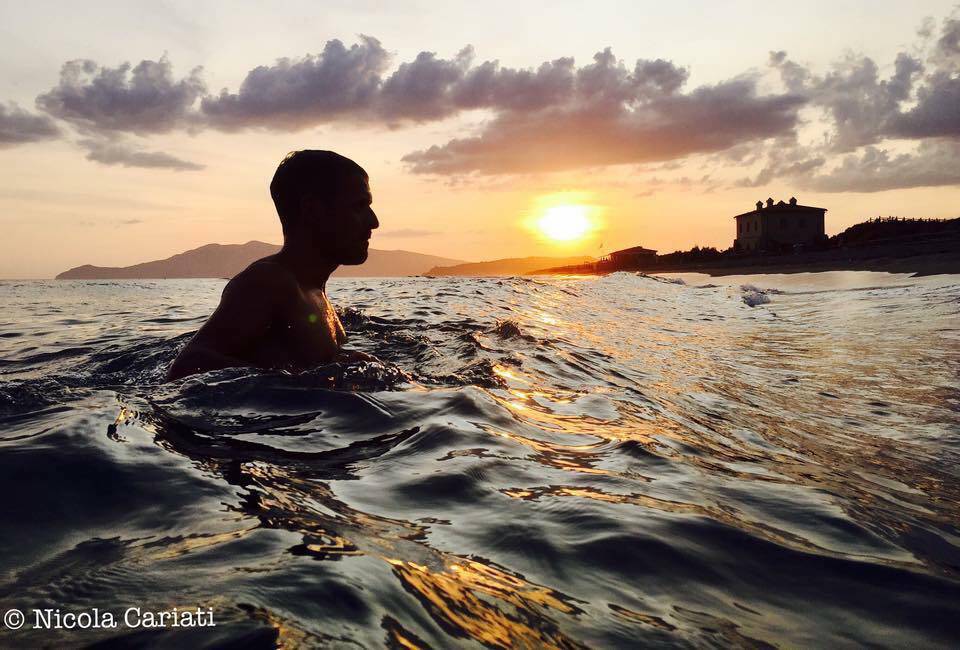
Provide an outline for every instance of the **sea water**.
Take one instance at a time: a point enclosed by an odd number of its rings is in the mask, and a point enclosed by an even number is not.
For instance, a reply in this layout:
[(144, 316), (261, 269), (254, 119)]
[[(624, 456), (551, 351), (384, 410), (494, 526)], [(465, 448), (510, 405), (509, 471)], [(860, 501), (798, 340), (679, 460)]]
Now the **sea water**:
[[(960, 277), (840, 273), (721, 278), (620, 274), (598, 277), (337, 279), (328, 287), (354, 346), (383, 362), (324, 366), (302, 374), (231, 369), (163, 384), (167, 365), (217, 304), (223, 280), (0, 282), (0, 610), (25, 612), (26, 624), (17, 632), (0, 628), (0, 644), (61, 646), (110, 641), (185, 647), (232, 642), (245, 647), (391, 647), (858, 646), (957, 646), (960, 636)], [(145, 614), (209, 612), (216, 625), (131, 625), (124, 617), (130, 608)], [(116, 626), (35, 627), (34, 611), (54, 620), (110, 615)]]

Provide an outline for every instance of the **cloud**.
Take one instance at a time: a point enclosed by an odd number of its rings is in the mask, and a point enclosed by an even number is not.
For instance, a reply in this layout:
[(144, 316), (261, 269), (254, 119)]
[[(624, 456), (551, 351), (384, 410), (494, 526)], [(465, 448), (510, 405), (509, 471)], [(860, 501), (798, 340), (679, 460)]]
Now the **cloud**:
[(803, 98), (789, 94), (758, 96), (755, 78), (745, 76), (710, 86), (702, 86), (686, 94), (680, 93), (688, 72), (664, 60), (640, 61), (629, 71), (608, 49), (594, 56), (593, 63), (576, 70), (564, 92), (548, 105), (532, 109), (504, 108), (479, 134), (409, 154), (403, 158), (414, 172), (441, 174), (469, 173), (498, 174), (552, 171), (587, 167), (669, 160), (693, 154), (721, 151), (748, 141), (792, 134)]
[(215, 128), (229, 131), (252, 127), (291, 131), (300, 130), (335, 120), (360, 121), (367, 119), (382, 82), (381, 76), (389, 64), (389, 55), (377, 39), (361, 35), (361, 42), (348, 48), (339, 40), (328, 41), (320, 55), (309, 55), (299, 60), (283, 58), (271, 66), (259, 66), (248, 73), (237, 93), (230, 93), (225, 89), (217, 96), (204, 97), (201, 102), (201, 110), (209, 125)]
[(862, 154), (845, 156), (839, 166), (824, 173), (801, 180), (800, 185), (805, 189), (827, 192), (875, 192), (887, 190), (960, 184), (960, 143), (946, 140), (940, 141), (928, 140), (920, 143), (915, 152), (892, 155), (886, 150), (871, 146), (866, 147)]
[[(937, 179), (952, 185), (952, 175), (918, 167), (916, 156), (928, 154), (950, 161), (950, 143), (960, 140), (960, 21), (951, 17), (941, 21), (926, 21), (920, 29), (921, 45), (897, 54), (888, 72), (869, 57), (849, 54), (822, 73), (789, 59), (785, 51), (770, 52), (768, 61), (783, 83), (781, 92), (761, 92), (761, 73), (750, 72), (714, 84), (688, 89), (689, 70), (665, 59), (642, 59), (627, 65), (607, 47), (579, 68), (572, 57), (562, 57), (525, 69), (504, 67), (496, 60), (477, 63), (471, 45), (447, 59), (429, 50), (396, 65), (378, 39), (362, 35), (352, 46), (330, 39), (319, 54), (280, 60), (249, 70), (238, 89), (208, 95), (199, 67), (178, 80), (167, 57), (109, 68), (88, 60), (69, 61), (62, 66), (58, 85), (36, 99), (43, 116), (0, 104), (0, 147), (54, 137), (60, 132), (53, 118), (63, 120), (84, 134), (88, 159), (108, 164), (187, 170), (203, 167), (159, 151), (141, 151), (118, 138), (123, 134), (150, 135), (175, 131), (265, 129), (290, 133), (327, 124), (393, 128), (448, 119), (467, 111), (485, 111), (486, 122), (476, 131), (408, 153), (403, 160), (412, 172), (468, 179), (624, 165), (677, 164), (692, 155), (706, 154), (707, 165), (757, 167), (736, 185), (756, 187), (784, 178), (831, 187), (871, 187), (892, 183), (883, 170), (898, 167), (912, 184)], [(890, 153), (889, 140), (933, 141), (904, 158)], [(798, 129), (809, 116), (826, 131), (817, 142), (800, 142)], [(831, 165), (842, 173), (834, 184), (822, 175)]]
[(862, 146), (876, 143), (888, 134), (890, 122), (898, 115), (900, 104), (908, 99), (917, 76), (923, 71), (923, 64), (911, 55), (901, 53), (896, 57), (894, 73), (887, 79), (880, 79), (878, 66), (871, 58), (849, 56), (836, 63), (831, 71), (819, 77), (802, 66), (786, 59), (786, 52), (771, 52), (770, 64), (779, 70), (783, 83), (789, 91), (802, 96), (812, 105), (819, 105), (826, 110), (831, 120), (832, 131), (828, 144), (831, 151), (848, 152)]
[(950, 17), (944, 20), (939, 38), (936, 43), (932, 58), (938, 67), (946, 71), (955, 72), (960, 68), (960, 18)]
[(752, 178), (744, 178), (733, 184), (737, 187), (762, 187), (770, 183), (779, 177), (795, 178), (809, 175), (823, 166), (827, 161), (825, 157), (807, 148), (800, 146), (791, 141), (778, 140), (772, 143), (768, 150), (763, 168)]
[(404, 63), (383, 83), (376, 101), (376, 112), (388, 120), (409, 120), (418, 122), (445, 118), (457, 110), (453, 97), (453, 92), (457, 84), (462, 81), (471, 63), (473, 52), (472, 47), (466, 47), (452, 60), (439, 59), (433, 52), (421, 52), (411, 63)]
[(74, 225), (85, 227), (92, 227), (103, 226), (114, 227), (136, 225), (144, 223), (144, 220), (136, 218), (130, 219), (98, 220), (83, 219), (73, 222)]
[(0, 148), (8, 147), (33, 142), (58, 138), (61, 132), (54, 121), (47, 116), (32, 114), (22, 109), (15, 103), (4, 104), (0, 103)]
[[(877, 144), (886, 139), (916, 139), (960, 136), (960, 39), (960, 19), (948, 18), (943, 21), (939, 35), (924, 61), (912, 54), (900, 51), (895, 58), (892, 75), (885, 79), (880, 78), (878, 65), (869, 57), (848, 56), (835, 64), (829, 73), (819, 76), (803, 66), (789, 60), (785, 52), (770, 52), (770, 64), (777, 69), (786, 88), (805, 97), (810, 104), (823, 107), (830, 117), (829, 149), (838, 152), (851, 152), (860, 147)], [(934, 36), (935, 23), (928, 20), (920, 30), (920, 35), (928, 39)], [(916, 104), (905, 110), (914, 98)]]
[(536, 110), (555, 104), (570, 93), (574, 84), (574, 60), (570, 58), (562, 58), (543, 63), (535, 70), (520, 70), (501, 67), (498, 61), (486, 61), (468, 70), (450, 92), (453, 107), (465, 110), (488, 108), (507, 110)]
[(329, 41), (321, 54), (296, 60), (286, 59), (250, 71), (236, 93), (225, 90), (201, 100), (200, 110), (207, 125), (224, 131), (252, 128), (294, 131), (334, 122), (397, 126), (445, 119), (463, 111), (486, 109), (495, 115), (482, 135), (407, 155), (405, 159), (414, 171), (445, 174), (465, 172), (508, 173), (668, 159), (697, 152), (722, 150), (744, 140), (768, 137), (792, 131), (801, 99), (792, 96), (758, 97), (754, 80), (745, 77), (683, 95), (678, 92), (687, 80), (688, 71), (662, 59), (638, 61), (630, 70), (607, 49), (597, 54), (592, 63), (577, 69), (571, 57), (545, 62), (533, 69), (509, 69), (492, 60), (474, 65), (474, 51), (469, 45), (448, 60), (426, 50), (386, 75), (391, 58), (377, 39), (365, 36), (349, 48), (337, 40)]
[(36, 98), (37, 107), (52, 116), (66, 121), (85, 132), (123, 132), (141, 134), (165, 133), (175, 129), (189, 127), (193, 118), (192, 108), (198, 98), (207, 91), (200, 77), (201, 68), (196, 68), (186, 77), (178, 81), (174, 80), (170, 61), (164, 56), (158, 61), (144, 60), (134, 67), (127, 63), (111, 68), (101, 66), (90, 60), (70, 60), (61, 67), (59, 85)]
[[(823, 108), (828, 119), (825, 140), (820, 143), (787, 145), (777, 142), (768, 146), (764, 166), (756, 176), (735, 183), (740, 186), (761, 186), (780, 178), (789, 179), (802, 187), (825, 191), (854, 191), (871, 192), (902, 188), (960, 184), (960, 174), (953, 171), (960, 162), (960, 20), (949, 17), (941, 23), (939, 34), (934, 21), (925, 21), (919, 33), (927, 43), (926, 54), (897, 53), (890, 75), (882, 79), (877, 65), (871, 58), (848, 55), (824, 75), (817, 75), (807, 68), (788, 59), (785, 52), (770, 52), (770, 63), (779, 73), (785, 88), (806, 98), (809, 105)], [(912, 153), (891, 154), (888, 141), (914, 141), (918, 143)], [(837, 153), (849, 154), (836, 161)]]
[(474, 50), (468, 45), (450, 59), (439, 58), (435, 52), (422, 51), (411, 61), (402, 63), (389, 75), (390, 56), (377, 39), (362, 35), (360, 42), (347, 48), (340, 40), (329, 40), (320, 55), (309, 55), (299, 60), (281, 59), (271, 66), (260, 66), (248, 73), (238, 92), (232, 93), (225, 89), (217, 96), (207, 96), (201, 102), (201, 111), (208, 126), (223, 130), (258, 128), (283, 131), (295, 131), (333, 122), (395, 126), (445, 119), (462, 111), (487, 108), (498, 109), (541, 108), (559, 99), (573, 84), (573, 59), (561, 59), (544, 63), (535, 70), (504, 69), (494, 60), (473, 66)]
[(126, 144), (115, 141), (86, 139), (78, 142), (87, 152), (86, 159), (108, 165), (118, 165), (129, 167), (170, 169), (178, 171), (192, 171), (204, 169), (203, 165), (183, 160), (163, 152), (138, 150)]
[(376, 233), (376, 237), (381, 238), (414, 238), (432, 236), (439, 234), (438, 231), (424, 229), (408, 228), (402, 228)]
[(896, 115), (890, 122), (889, 134), (896, 137), (909, 138), (922, 138), (947, 136), (960, 138), (960, 77), (951, 76), (945, 72), (939, 72), (931, 76), (926, 85), (918, 91), (917, 105), (905, 113)]

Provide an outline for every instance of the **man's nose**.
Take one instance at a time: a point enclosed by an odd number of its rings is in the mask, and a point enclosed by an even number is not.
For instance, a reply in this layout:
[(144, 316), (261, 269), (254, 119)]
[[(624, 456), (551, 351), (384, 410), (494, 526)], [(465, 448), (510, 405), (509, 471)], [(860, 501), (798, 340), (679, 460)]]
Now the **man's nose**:
[(371, 230), (379, 227), (379, 222), (375, 213), (372, 209), (369, 212), (369, 226)]

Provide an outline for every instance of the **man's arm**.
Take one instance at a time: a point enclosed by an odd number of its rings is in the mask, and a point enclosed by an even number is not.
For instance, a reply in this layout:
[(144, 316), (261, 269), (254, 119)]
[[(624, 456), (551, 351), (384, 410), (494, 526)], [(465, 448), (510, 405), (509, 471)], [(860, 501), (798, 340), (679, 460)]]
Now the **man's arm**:
[(253, 265), (232, 279), (223, 290), (220, 303), (213, 314), (189, 342), (168, 370), (166, 380), (170, 381), (189, 375), (227, 367), (239, 367), (256, 365), (250, 359), (250, 353), (257, 344), (264, 339), (278, 310), (289, 297), (295, 286), (293, 279), (284, 271), (272, 264), (261, 263)]

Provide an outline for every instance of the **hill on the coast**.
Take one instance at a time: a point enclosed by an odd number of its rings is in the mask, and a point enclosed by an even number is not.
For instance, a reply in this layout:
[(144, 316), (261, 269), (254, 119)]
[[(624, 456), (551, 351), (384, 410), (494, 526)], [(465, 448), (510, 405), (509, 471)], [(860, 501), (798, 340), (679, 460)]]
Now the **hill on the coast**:
[(536, 257), (510, 258), (472, 263), (462, 263), (454, 265), (437, 266), (429, 270), (424, 274), (434, 276), (492, 276), (525, 274), (535, 270), (551, 266), (558, 266), (580, 264), (593, 261), (594, 258), (587, 256), (575, 256), (573, 257)]
[[(57, 275), (56, 279), (142, 279), (165, 278), (231, 278), (257, 259), (275, 253), (280, 249), (278, 245), (257, 241), (251, 241), (244, 244), (210, 244), (159, 260), (123, 267), (102, 267), (87, 265), (76, 267)], [(381, 277), (418, 275), (437, 265), (460, 264), (462, 260), (441, 257), (401, 250), (386, 250), (370, 249), (368, 259), (364, 264), (356, 266), (340, 266), (334, 274), (335, 277)]]
[(830, 242), (843, 246), (854, 246), (888, 240), (901, 240), (909, 238), (932, 237), (955, 237), (960, 235), (960, 218), (946, 219), (926, 219), (891, 217), (879, 217), (853, 225), (840, 233), (830, 238)]

